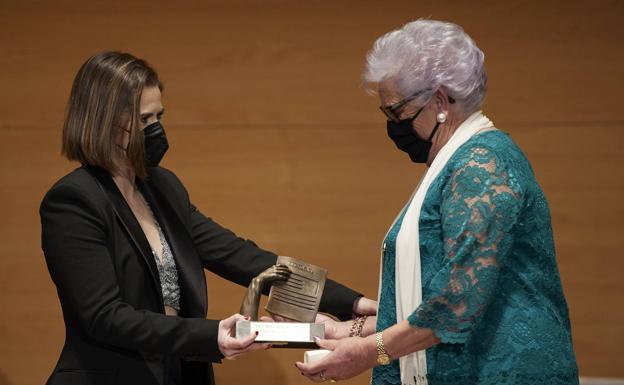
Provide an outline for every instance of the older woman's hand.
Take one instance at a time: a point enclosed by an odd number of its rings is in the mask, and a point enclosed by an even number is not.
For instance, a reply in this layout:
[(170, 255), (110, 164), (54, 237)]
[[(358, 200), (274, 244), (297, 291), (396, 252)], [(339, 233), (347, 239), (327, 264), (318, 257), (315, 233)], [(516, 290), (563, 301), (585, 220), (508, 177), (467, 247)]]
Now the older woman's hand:
[(326, 315), (320, 313), (316, 315), (315, 323), (319, 323), (324, 324), (325, 336), (326, 339), (339, 339), (343, 338), (348, 337), (350, 328), (352, 321), (348, 321), (344, 322), (337, 321), (330, 317)]
[(220, 352), (224, 355), (226, 359), (234, 360), (250, 352), (257, 350), (264, 350), (270, 348), (272, 344), (266, 343), (254, 343), (254, 342), (258, 334), (253, 334), (247, 337), (240, 339), (235, 338), (232, 331), (234, 330), (237, 321), (247, 320), (250, 319), (239, 314), (235, 314), (221, 321), (220, 320), (218, 334), (218, 345)]
[(341, 380), (353, 377), (375, 366), (377, 356), (375, 339), (370, 337), (365, 338), (355, 337), (352, 337), (339, 340), (323, 340), (317, 339), (317, 344), (322, 348), (333, 351), (320, 361), (307, 364), (299, 362), (295, 364), (302, 374), (314, 382), (321, 382), (332, 379), (335, 380)]

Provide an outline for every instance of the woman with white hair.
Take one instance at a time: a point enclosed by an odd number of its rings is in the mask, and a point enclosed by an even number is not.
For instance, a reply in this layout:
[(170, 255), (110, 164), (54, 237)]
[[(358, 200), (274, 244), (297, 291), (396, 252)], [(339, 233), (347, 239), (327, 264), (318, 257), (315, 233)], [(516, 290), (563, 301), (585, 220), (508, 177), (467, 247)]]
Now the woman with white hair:
[(368, 55), (364, 78), (378, 93), (387, 122), (387, 133), (399, 149), (407, 153), (413, 162), (427, 164), (428, 168), (414, 193), (389, 230), (383, 242), (378, 315), (345, 322), (327, 322), (327, 327), (343, 339), (317, 341), (320, 346), (332, 351), (323, 359), (310, 364), (296, 363), (302, 374), (316, 382), (350, 378), (374, 366), (372, 384), (578, 384), (578, 372), (573, 350), (568, 311), (557, 268), (548, 204), (526, 157), (507, 134), (497, 129), (480, 110), (486, 91), (486, 74), (483, 67), (484, 55), (471, 38), (457, 25), (433, 20), (417, 20), (379, 38)]

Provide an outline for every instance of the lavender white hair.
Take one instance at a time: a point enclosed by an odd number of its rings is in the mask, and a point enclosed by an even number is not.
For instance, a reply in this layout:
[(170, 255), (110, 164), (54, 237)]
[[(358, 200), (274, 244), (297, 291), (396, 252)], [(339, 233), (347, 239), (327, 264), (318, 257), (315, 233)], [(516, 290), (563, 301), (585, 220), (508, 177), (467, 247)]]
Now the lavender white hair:
[(483, 65), (484, 55), (471, 38), (456, 24), (432, 20), (419, 19), (405, 25), (401, 28), (390, 32), (377, 39), (371, 51), (367, 54), (365, 70), (363, 76), (365, 82), (369, 84), (391, 79), (395, 82), (401, 92), (406, 96), (422, 90), (431, 89), (420, 96), (417, 100), (424, 105), (439, 88), (444, 88), (450, 97), (454, 98), (467, 114), (479, 109), (485, 97), (487, 78)]

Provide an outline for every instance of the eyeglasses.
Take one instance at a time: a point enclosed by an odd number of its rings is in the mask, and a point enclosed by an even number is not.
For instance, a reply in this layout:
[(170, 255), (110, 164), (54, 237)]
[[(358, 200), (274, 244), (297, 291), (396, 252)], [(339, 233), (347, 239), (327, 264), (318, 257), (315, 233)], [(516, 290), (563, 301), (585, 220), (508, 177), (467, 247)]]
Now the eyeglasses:
[(400, 116), (399, 118), (400, 113), (399, 109), (400, 109), (408, 103), (416, 98), (425, 92), (432, 90), (430, 89), (425, 89), (416, 92), (405, 98), (397, 102), (387, 106), (382, 105), (378, 108), (387, 116), (388, 120), (390, 120), (396, 123), (400, 122)]
[[(397, 102), (387, 106), (379, 106), (380, 110), (385, 114), (388, 119), (396, 123), (400, 122), (400, 109), (404, 106), (411, 101), (415, 99), (424, 93), (433, 90), (430, 88), (418, 91), (411, 95)], [(452, 98), (448, 96), (449, 103), (453, 104), (456, 101)], [(416, 116), (419, 114), (422, 109), (418, 111)]]

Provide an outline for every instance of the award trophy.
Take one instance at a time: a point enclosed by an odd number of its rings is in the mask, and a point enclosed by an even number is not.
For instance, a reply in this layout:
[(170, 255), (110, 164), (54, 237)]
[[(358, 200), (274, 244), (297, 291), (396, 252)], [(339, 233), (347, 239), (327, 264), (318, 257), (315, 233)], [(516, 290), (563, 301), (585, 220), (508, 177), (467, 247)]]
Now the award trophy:
[[(236, 338), (242, 338), (252, 333), (259, 332), (256, 342), (270, 342), (275, 347), (298, 348), (317, 348), (314, 337), (324, 338), (324, 325), (314, 323), (317, 314), (327, 275), (327, 270), (290, 257), (279, 256), (276, 264), (253, 279), (249, 286), (241, 307), (240, 313), (250, 317), (251, 321), (239, 321), (236, 325)], [(271, 283), (271, 288), (268, 301), (265, 310), (273, 315), (277, 315), (296, 322), (258, 322), (258, 310), (261, 292), (265, 283)]]

